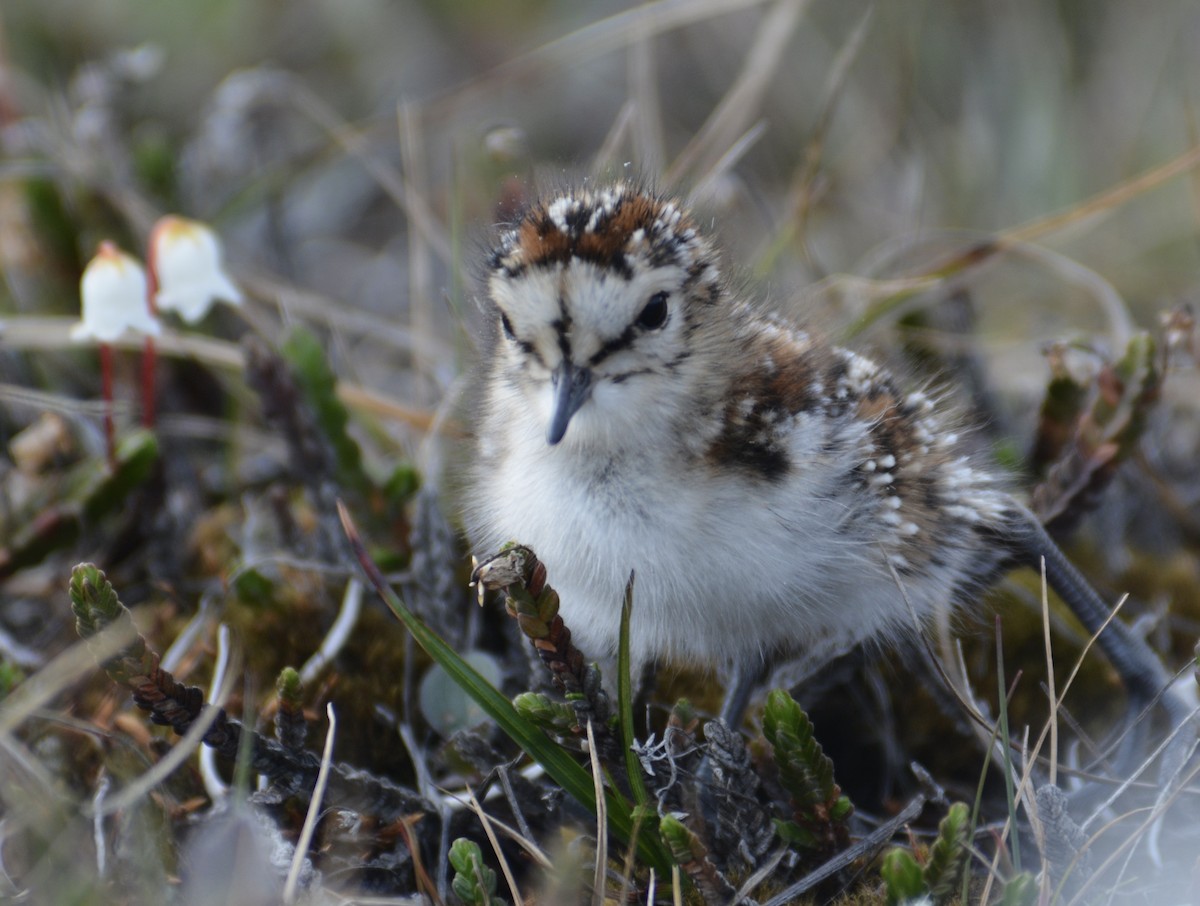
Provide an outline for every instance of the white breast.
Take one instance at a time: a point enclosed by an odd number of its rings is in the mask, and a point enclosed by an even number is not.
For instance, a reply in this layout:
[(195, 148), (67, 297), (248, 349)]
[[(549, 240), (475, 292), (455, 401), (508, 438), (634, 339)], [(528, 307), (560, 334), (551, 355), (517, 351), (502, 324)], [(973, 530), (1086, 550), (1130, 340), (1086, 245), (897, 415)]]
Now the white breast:
[[(801, 649), (818, 643), (859, 641), (911, 625), (911, 616), (870, 527), (876, 515), (863, 509), (872, 503), (841, 480), (856, 458), (853, 451), (834, 460), (821, 453), (825, 438), (815, 426), (799, 423), (793, 433), (794, 468), (779, 482), (769, 483), (732, 470), (717, 471), (703, 463), (680, 464), (678, 443), (614, 454), (611, 459), (587, 455), (565, 443), (551, 448), (534, 425), (506, 426), (511, 445), (502, 456), (485, 464), (487, 490), (469, 503), (476, 554), (490, 555), (504, 542), (517, 541), (532, 548), (547, 567), (549, 583), (560, 593), (563, 616), (581, 650), (600, 658), (615, 652), (624, 587), (632, 570), (636, 576), (631, 636), (635, 661), (665, 658), (711, 663)], [(951, 581), (924, 581), (905, 591), (922, 615), (949, 597)]]

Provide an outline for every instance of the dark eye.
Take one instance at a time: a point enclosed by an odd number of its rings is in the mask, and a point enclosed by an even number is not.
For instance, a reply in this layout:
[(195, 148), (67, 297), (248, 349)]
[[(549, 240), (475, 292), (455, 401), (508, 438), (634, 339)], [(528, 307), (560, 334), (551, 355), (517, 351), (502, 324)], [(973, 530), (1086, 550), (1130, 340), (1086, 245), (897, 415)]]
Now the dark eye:
[(515, 336), (512, 325), (507, 315), (501, 312), (500, 317), (500, 321), (503, 332), (506, 337), (511, 340), (515, 340)]
[(667, 303), (668, 293), (663, 290), (651, 296), (649, 300), (636, 319), (636, 326), (649, 330), (661, 328), (666, 322), (668, 313), (668, 307)]

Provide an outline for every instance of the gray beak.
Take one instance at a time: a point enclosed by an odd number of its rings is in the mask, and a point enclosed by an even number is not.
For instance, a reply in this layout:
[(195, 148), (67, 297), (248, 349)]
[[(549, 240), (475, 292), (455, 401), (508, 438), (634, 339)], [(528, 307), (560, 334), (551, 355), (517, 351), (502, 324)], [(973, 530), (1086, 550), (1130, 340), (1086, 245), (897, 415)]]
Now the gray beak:
[(554, 403), (547, 438), (549, 445), (555, 445), (561, 441), (565, 434), (570, 420), (590, 395), (592, 383), (592, 375), (589, 369), (579, 368), (568, 361), (564, 360), (551, 376), (554, 392)]

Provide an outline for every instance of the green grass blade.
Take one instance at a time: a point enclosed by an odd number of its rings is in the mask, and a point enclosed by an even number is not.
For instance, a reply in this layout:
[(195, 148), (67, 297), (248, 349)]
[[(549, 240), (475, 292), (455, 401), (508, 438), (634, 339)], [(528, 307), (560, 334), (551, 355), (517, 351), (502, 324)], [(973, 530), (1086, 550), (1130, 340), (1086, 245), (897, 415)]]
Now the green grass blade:
[(1010, 734), (1008, 720), (1008, 696), (1006, 689), (1000, 619), (996, 617), (996, 644), (999, 724), (1004, 756), (1004, 775), (1006, 796), (1013, 831), (1010, 836), (1014, 868), (1018, 873), (1022, 871), (1019, 836), (1016, 831), (1017, 823), (1017, 806), (1013, 780), (1013, 767)]

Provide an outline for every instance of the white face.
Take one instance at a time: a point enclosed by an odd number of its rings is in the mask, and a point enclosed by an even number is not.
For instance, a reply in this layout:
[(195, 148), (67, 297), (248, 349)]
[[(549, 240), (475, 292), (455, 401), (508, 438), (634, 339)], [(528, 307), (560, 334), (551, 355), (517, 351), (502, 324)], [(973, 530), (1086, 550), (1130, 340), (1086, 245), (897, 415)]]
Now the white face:
[(665, 404), (664, 391), (672, 382), (664, 381), (687, 357), (687, 327), (681, 287), (686, 276), (679, 266), (636, 269), (629, 278), (589, 261), (571, 258), (564, 264), (531, 268), (516, 276), (494, 275), (490, 282), (491, 295), (500, 312), (502, 327), (498, 340), (507, 371), (521, 390), (532, 411), (549, 427), (556, 404), (555, 383), (565, 367), (590, 375), (589, 389), (572, 416), (563, 443), (583, 443), (651, 416)]

